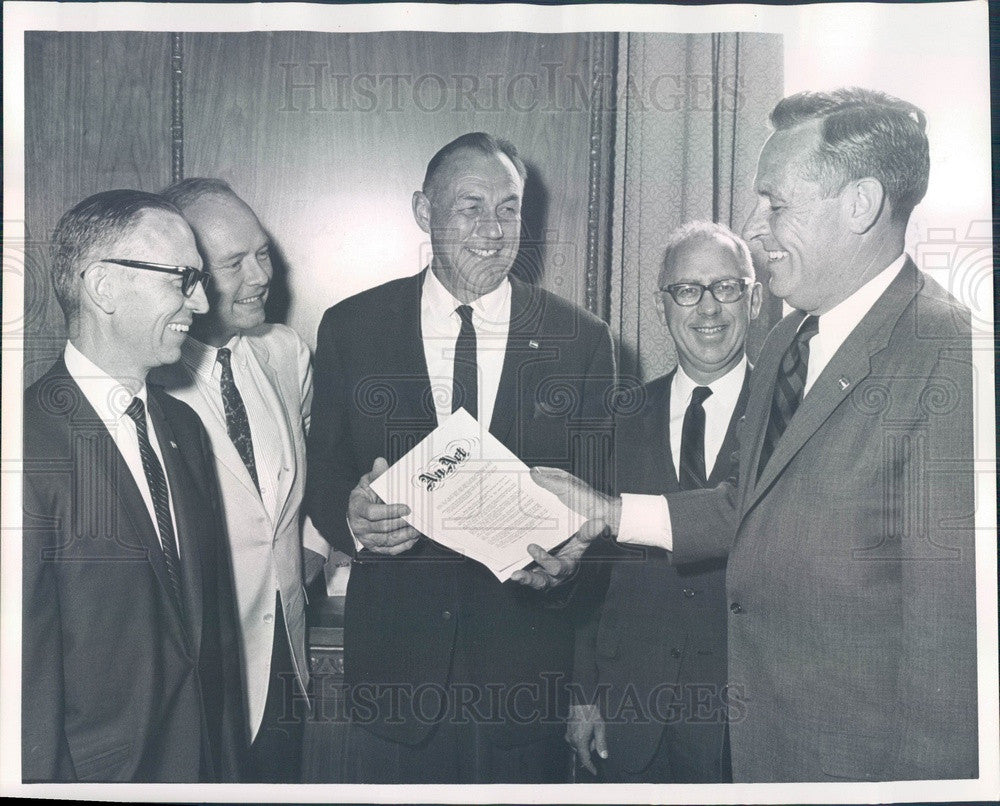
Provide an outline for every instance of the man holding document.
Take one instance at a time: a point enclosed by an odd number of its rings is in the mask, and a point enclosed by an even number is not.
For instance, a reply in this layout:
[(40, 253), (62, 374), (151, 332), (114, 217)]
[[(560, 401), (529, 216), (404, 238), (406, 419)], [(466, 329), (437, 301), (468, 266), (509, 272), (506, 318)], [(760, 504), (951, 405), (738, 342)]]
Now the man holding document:
[[(545, 507), (522, 465), (556, 465), (600, 485), (602, 468), (585, 464), (580, 447), (610, 437), (604, 400), (615, 373), (610, 332), (599, 320), (552, 294), (508, 277), (520, 243), (520, 212), (526, 169), (511, 144), (474, 132), (449, 143), (430, 160), (422, 188), (412, 196), (415, 220), (431, 238), (431, 265), (415, 276), (386, 283), (328, 309), (319, 328), (315, 361), (315, 391), (308, 447), (307, 505), (315, 525), (334, 546), (355, 555), (345, 610), (345, 671), (351, 720), (342, 780), (363, 783), (435, 783), (556, 782), (565, 778), (568, 760), (560, 723), (567, 705), (563, 689), (572, 660), (572, 631), (567, 614), (548, 594), (531, 589), (540, 572), (515, 570), (537, 559), (545, 574), (564, 579), (583, 543), (578, 537), (553, 556), (535, 548), (516, 562), (500, 547), (513, 532), (533, 533), (551, 549), (554, 530)], [(497, 551), (485, 565), (437, 542), (471, 524), (490, 525), (490, 508), (520, 500), (524, 521), (494, 514), (492, 533)], [(402, 459), (382, 483), (390, 494), (404, 483), (423, 484), (425, 493), (452, 495), (445, 510), (414, 511), (392, 500), (384, 504), (370, 485)], [(435, 532), (433, 540), (413, 527), (405, 517)], [(467, 475), (476, 460), (480, 486)], [(538, 515), (544, 528), (525, 528)], [(567, 520), (564, 538), (576, 528)], [(433, 432), (433, 439), (411, 454)]]

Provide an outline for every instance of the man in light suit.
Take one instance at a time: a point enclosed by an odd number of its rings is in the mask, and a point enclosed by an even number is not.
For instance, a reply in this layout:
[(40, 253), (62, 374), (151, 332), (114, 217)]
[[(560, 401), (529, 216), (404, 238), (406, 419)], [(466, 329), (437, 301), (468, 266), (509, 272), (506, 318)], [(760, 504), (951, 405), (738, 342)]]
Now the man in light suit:
[[(221, 179), (190, 178), (170, 186), (163, 194), (178, 206), (192, 229), (211, 281), (208, 290), (211, 311), (195, 318), (191, 335), (182, 347), (182, 361), (158, 371), (157, 379), (170, 394), (187, 403), (199, 414), (207, 429), (220, 482), (223, 514), (229, 536), (240, 625), (251, 747), (251, 779), (266, 782), (294, 782), (300, 780), (302, 733), (308, 677), (305, 637), (301, 503), (305, 484), (305, 438), (312, 392), (309, 349), (294, 331), (283, 325), (265, 323), (264, 308), (273, 274), (269, 240), (252, 209)], [(323, 559), (306, 548), (315, 565)]]
[[(556, 607), (551, 594), (530, 589), (536, 571), (517, 571), (515, 580), (502, 584), (483, 566), (435, 543), (405, 523), (406, 506), (378, 501), (368, 483), (462, 405), (526, 463), (555, 463), (594, 479), (597, 474), (584, 464), (588, 449), (604, 456), (611, 440), (603, 401), (614, 374), (611, 334), (603, 322), (556, 296), (507, 276), (518, 250), (525, 167), (512, 145), (474, 132), (449, 143), (432, 158), (412, 204), (416, 222), (431, 237), (431, 265), (415, 275), (390, 282), (343, 301), (326, 312), (317, 337), (315, 388), (309, 445), (308, 509), (317, 528), (336, 548), (355, 555), (347, 590), (345, 618), (345, 673), (352, 716), (343, 778), (350, 782), (431, 783), (547, 782), (566, 779), (569, 759), (560, 735), (567, 706), (564, 687), (571, 664), (572, 637), (565, 608)], [(581, 542), (573, 540), (555, 557), (536, 550), (532, 556), (558, 577)]]
[(194, 314), (207, 311), (200, 260), (191, 231), (175, 207), (158, 195), (117, 189), (87, 198), (62, 217), (53, 236), (53, 275), (57, 296), (67, 318), (69, 341), (57, 364), (25, 392), (22, 671), (22, 776), (25, 781), (214, 782), (241, 779), (246, 733), (238, 653), (238, 633), (229, 562), (208, 438), (195, 412), (145, 380), (151, 368), (177, 361)]
[[(614, 562), (605, 598), (577, 631), (574, 678), (585, 701), (572, 705), (567, 737), (582, 765), (597, 774), (592, 750), (602, 758), (600, 781), (630, 783), (716, 783), (730, 780), (728, 753), (724, 750), (726, 662), (725, 558), (677, 566), (661, 548), (623, 549)], [(674, 371), (643, 386), (643, 406), (615, 417), (615, 488), (632, 493), (663, 494), (714, 486), (735, 474), (736, 429), (746, 403), (750, 371), (743, 348), (749, 324), (759, 313), (761, 294), (747, 245), (721, 224), (692, 221), (669, 234), (658, 284), (657, 309), (675, 344), (678, 366)]]
[(969, 311), (922, 273), (903, 252), (907, 220), (926, 191), (930, 160), (923, 113), (911, 104), (874, 91), (849, 89), (826, 93), (800, 93), (780, 101), (770, 116), (775, 130), (761, 152), (755, 186), (759, 201), (744, 233), (766, 253), (771, 290), (796, 309), (770, 332), (753, 375), (740, 448), (738, 483), (641, 502), (604, 498), (557, 472), (536, 475), (618, 533), (618, 539), (660, 545), (680, 564), (728, 554), (730, 721), (733, 774), (736, 781), (900, 780), (974, 777), (977, 772), (976, 622), (974, 561), (973, 392)]

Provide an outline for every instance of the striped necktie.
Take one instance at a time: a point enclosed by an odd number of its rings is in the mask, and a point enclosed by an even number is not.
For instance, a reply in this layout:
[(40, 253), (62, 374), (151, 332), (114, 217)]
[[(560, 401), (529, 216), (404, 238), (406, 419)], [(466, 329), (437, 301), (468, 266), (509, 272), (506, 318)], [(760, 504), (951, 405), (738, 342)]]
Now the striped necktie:
[(179, 555), (177, 547), (169, 503), (169, 495), (164, 471), (151, 445), (148, 434), (144, 404), (141, 399), (134, 397), (125, 412), (135, 423), (142, 463), (153, 504), (162, 552), (176, 604), (183, 620), (184, 612)]
[(819, 317), (814, 315), (809, 315), (803, 320), (798, 331), (783, 356), (777, 375), (768, 424), (757, 470), (757, 478), (759, 478), (780, 438), (798, 407), (802, 399), (807, 375), (810, 339), (817, 334)]
[(236, 448), (258, 491), (260, 491), (250, 427), (247, 412), (241, 395), (235, 383), (231, 365), (231, 351), (227, 348), (219, 348), (217, 357), (222, 369), (220, 384), (228, 435)]

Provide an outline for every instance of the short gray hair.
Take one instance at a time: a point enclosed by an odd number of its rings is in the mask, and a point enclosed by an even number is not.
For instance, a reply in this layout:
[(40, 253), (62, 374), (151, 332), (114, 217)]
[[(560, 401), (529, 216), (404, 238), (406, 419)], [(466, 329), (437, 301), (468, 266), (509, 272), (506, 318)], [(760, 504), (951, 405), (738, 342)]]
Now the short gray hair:
[(744, 276), (755, 279), (755, 273), (749, 249), (746, 243), (728, 227), (722, 224), (705, 220), (697, 220), (683, 224), (672, 231), (667, 237), (658, 282), (661, 288), (671, 256), (683, 245), (694, 241), (721, 238), (728, 240), (733, 244), (738, 256), (738, 268), (742, 270)]

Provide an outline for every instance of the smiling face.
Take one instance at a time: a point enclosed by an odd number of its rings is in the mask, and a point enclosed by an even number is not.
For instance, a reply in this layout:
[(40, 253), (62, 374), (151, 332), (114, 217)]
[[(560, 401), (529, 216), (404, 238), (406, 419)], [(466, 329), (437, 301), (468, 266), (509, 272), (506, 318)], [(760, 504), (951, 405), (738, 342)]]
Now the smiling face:
[(208, 344), (221, 347), (236, 334), (262, 325), (265, 320), (265, 305), (273, 272), (269, 248), (269, 240), (252, 210), (240, 200), (228, 194), (211, 193), (201, 196), (183, 208), (184, 216), (193, 229), (208, 272), (211, 278), (208, 291), (211, 310), (208, 316), (197, 322), (198, 336)]
[(845, 219), (845, 204), (842, 192), (827, 196), (819, 183), (808, 178), (808, 161), (820, 143), (819, 122), (775, 132), (766, 143), (760, 155), (755, 183), (758, 202), (742, 234), (752, 248), (765, 254), (770, 275), (769, 286), (772, 292), (796, 308), (812, 313), (823, 314), (847, 296), (854, 284), (848, 278), (858, 257), (851, 254), (852, 232)]
[[(111, 275), (116, 290), (114, 310), (111, 319), (112, 337), (109, 341), (116, 354), (109, 363), (119, 378), (124, 374), (141, 382), (153, 367), (175, 363), (180, 359), (182, 346), (195, 314), (208, 311), (208, 303), (201, 285), (197, 284), (191, 296), (186, 298), (181, 291), (182, 278), (178, 275), (115, 266)], [(117, 259), (130, 259), (170, 265), (200, 267), (201, 262), (191, 230), (181, 217), (168, 211), (151, 209), (144, 213), (130, 234), (113, 247), (114, 254), (106, 255)]]
[(511, 160), (501, 154), (485, 154), (472, 149), (462, 149), (451, 155), (437, 170), (427, 193), (416, 192), (413, 203), (414, 215), (422, 229), (430, 234), (433, 255), (432, 268), (439, 280), (460, 302), (467, 303), (497, 288), (507, 276), (518, 251), (523, 182)]
[[(675, 342), (679, 364), (691, 379), (704, 386), (723, 376), (739, 363), (744, 353), (744, 344), (749, 322), (757, 316), (761, 302), (761, 285), (751, 281), (742, 298), (732, 303), (719, 303), (707, 289), (699, 302), (692, 306), (680, 306), (665, 292), (657, 295), (658, 311)], [(696, 283), (707, 286), (718, 280), (748, 277), (739, 253), (730, 239), (716, 235), (709, 237), (698, 237), (680, 244), (670, 251), (658, 281), (661, 290), (674, 283)]]

